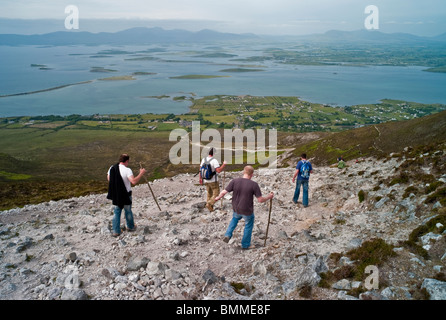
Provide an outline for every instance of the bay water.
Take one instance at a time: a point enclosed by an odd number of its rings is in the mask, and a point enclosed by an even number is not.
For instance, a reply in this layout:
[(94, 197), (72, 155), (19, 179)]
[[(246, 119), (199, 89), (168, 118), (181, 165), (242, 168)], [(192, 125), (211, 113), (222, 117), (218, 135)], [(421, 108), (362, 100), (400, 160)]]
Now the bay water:
[[(169, 113), (180, 114), (188, 112), (192, 102), (185, 100), (174, 101), (173, 96), (200, 97), (212, 95), (295, 96), (310, 102), (340, 106), (376, 103), (383, 99), (392, 99), (431, 104), (436, 103), (446, 104), (446, 74), (426, 72), (423, 66), (404, 67), (384, 66), (347, 66), (337, 65), (317, 66), (291, 65), (272, 60), (249, 62), (239, 60), (263, 54), (264, 46), (254, 47), (243, 46), (221, 47), (191, 44), (183, 45), (122, 46), (118, 47), (102, 46), (0, 46), (0, 117), (47, 115), (68, 115)], [(186, 75), (207, 75), (220, 77), (204, 79), (179, 79), (174, 77)], [(100, 79), (119, 76), (133, 76), (134, 80), (113, 80), (105, 81)], [(62, 86), (62, 88), (46, 91), (42, 91)]]

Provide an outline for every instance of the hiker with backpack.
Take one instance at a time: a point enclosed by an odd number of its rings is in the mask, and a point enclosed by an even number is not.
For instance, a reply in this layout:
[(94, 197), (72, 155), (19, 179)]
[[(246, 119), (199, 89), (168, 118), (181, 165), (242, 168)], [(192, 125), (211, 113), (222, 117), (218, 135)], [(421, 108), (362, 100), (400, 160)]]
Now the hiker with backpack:
[(226, 161), (224, 161), (221, 167), (218, 160), (213, 157), (214, 153), (214, 148), (211, 148), (208, 156), (202, 159), (200, 166), (200, 185), (204, 183), (206, 187), (207, 195), (206, 207), (210, 212), (214, 211), (215, 198), (219, 195), (220, 189), (218, 179), (218, 173), (222, 172), (226, 165)]
[(294, 184), (297, 176), (296, 189), (293, 198), (293, 203), (297, 204), (299, 198), (301, 185), (303, 190), (303, 199), (302, 203), (304, 207), (308, 207), (308, 199), (309, 179), (313, 169), (311, 163), (307, 159), (306, 153), (301, 154), (301, 159), (298, 163), (292, 180)]

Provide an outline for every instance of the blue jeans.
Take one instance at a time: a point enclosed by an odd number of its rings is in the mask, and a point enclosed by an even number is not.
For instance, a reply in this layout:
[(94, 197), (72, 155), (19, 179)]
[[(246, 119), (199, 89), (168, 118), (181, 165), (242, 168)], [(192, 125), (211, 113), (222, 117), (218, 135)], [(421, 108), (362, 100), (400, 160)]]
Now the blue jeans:
[(240, 219), (244, 218), (245, 224), (244, 231), (241, 243), (242, 248), (248, 248), (251, 244), (251, 237), (254, 224), (254, 212), (253, 214), (248, 216), (244, 215), (237, 214), (236, 212), (233, 212), (233, 216), (230, 222), (227, 230), (225, 234), (226, 237), (232, 238), (233, 232), (237, 225)]
[(302, 186), (303, 192), (303, 200), (302, 202), (304, 206), (308, 206), (308, 202), (309, 202), (308, 198), (309, 180), (300, 180), (298, 179), (296, 183), (296, 187), (293, 199), (294, 204), (295, 202), (296, 204), (299, 198), (300, 192), (301, 185)]
[[(120, 224), (121, 216), (122, 209), (115, 205), (114, 210), (114, 216), (112, 224), (113, 233), (120, 234), (121, 232)], [(134, 223), (133, 214), (131, 208), (131, 203), (130, 205), (126, 205), (124, 206), (125, 218), (127, 226), (127, 228), (132, 229), (134, 228)]]

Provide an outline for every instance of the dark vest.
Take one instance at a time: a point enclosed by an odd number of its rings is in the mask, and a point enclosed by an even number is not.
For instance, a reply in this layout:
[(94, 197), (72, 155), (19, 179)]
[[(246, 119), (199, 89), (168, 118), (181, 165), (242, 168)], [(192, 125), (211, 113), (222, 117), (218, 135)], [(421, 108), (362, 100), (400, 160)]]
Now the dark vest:
[(130, 205), (132, 202), (130, 198), (131, 192), (129, 193), (126, 188), (119, 169), (119, 163), (115, 164), (110, 170), (109, 177), (109, 182), (107, 198), (108, 199), (112, 200), (113, 204), (117, 206), (122, 209), (126, 205)]

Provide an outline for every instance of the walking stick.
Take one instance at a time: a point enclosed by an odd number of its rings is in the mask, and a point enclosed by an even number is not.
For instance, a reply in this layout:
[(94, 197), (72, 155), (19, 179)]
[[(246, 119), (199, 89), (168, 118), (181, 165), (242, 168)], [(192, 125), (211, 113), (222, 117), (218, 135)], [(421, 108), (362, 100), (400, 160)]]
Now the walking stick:
[[(222, 188), (224, 191), (225, 185), (225, 172), (224, 170), (223, 183)], [(223, 198), (221, 198), (221, 206), (223, 209)]]
[[(144, 175), (145, 180), (147, 183), (149, 187), (151, 193), (160, 211), (162, 211), (155, 196), (148, 180)], [(142, 165), (140, 162), (140, 167), (142, 170)]]
[(265, 239), (264, 243), (264, 247), (266, 246), (266, 242), (268, 234), (268, 231), (270, 223), (270, 219), (272, 207), (272, 199), (270, 199), (270, 204), (269, 211), (268, 222), (267, 226)]

